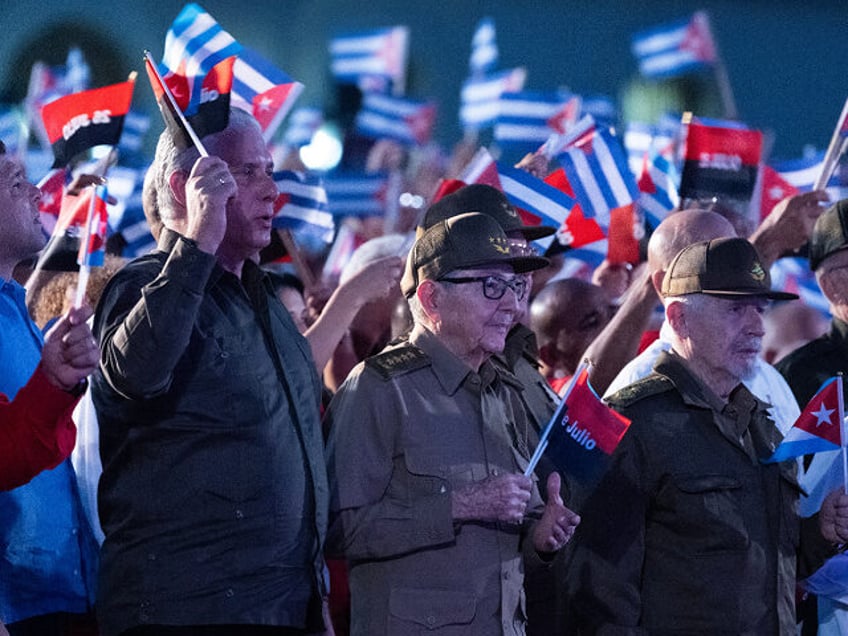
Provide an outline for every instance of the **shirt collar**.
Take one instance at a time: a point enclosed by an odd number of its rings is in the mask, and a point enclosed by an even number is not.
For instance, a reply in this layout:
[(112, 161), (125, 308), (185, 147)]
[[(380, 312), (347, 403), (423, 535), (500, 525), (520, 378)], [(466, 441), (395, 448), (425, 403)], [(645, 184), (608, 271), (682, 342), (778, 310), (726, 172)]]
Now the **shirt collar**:
[[(430, 359), (433, 373), (448, 395), (453, 395), (460, 387), (468, 375), (476, 373), (469, 366), (445, 347), (434, 334), (425, 328), (419, 326), (414, 329), (410, 337), (410, 343), (420, 348)], [(491, 362), (485, 361), (478, 372), (484, 384), (494, 379), (494, 373), (491, 369)]]

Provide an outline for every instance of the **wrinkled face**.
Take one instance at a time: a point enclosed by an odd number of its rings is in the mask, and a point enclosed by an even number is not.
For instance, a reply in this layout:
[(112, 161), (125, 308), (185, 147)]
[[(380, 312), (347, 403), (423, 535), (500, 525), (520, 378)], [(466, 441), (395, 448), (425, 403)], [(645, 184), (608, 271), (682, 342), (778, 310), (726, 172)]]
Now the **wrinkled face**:
[[(507, 334), (515, 322), (522, 304), (513, 289), (507, 287), (502, 297), (498, 299), (487, 298), (484, 294), (484, 282), (451, 283), (442, 280), (440, 284), (447, 301), (441, 304), (440, 324), (438, 334), (441, 341), (460, 358), (484, 360), (493, 354), (503, 351)], [(525, 277), (515, 274), (510, 265), (496, 265), (482, 268), (455, 270), (446, 275), (444, 279), (471, 278), (493, 276), (512, 282), (526, 283)]]
[(686, 306), (686, 327), (692, 355), (698, 367), (709, 378), (737, 384), (742, 380), (752, 376), (761, 347), (764, 330), (762, 317), (768, 305), (768, 299), (753, 297), (732, 299), (698, 295), (697, 302)]
[(235, 129), (229, 129), (217, 136), (210, 151), (226, 161), (238, 187), (238, 194), (228, 202), (226, 234), (219, 249), (219, 255), (237, 260), (244, 260), (251, 257), (270, 243), (274, 212), (273, 205), (277, 195), (277, 189), (273, 179), (273, 162), (258, 128), (245, 126)]
[(15, 159), (0, 154), (0, 217), (3, 223), (3, 229), (0, 233), (0, 251), (4, 260), (13, 266), (18, 262), (34, 256), (43, 248), (46, 242), (46, 237), (41, 224), (38, 209), (40, 198), (40, 192), (37, 187), (27, 181), (24, 169)]

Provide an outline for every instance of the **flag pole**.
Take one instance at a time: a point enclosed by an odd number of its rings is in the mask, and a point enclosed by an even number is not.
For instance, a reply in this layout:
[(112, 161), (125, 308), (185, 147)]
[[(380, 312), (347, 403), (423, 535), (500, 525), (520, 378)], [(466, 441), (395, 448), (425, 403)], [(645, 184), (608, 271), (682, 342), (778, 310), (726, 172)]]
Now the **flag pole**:
[(159, 72), (158, 67), (150, 52), (145, 50), (144, 55), (149, 67), (155, 75), (158, 82), (162, 88), (165, 96), (177, 117), (178, 117), (199, 153), (201, 157), (209, 157), (208, 153), (202, 143), (200, 139), (177, 104), (175, 99), (168, 86)]
[(840, 442), (843, 464), (843, 492), (848, 495), (848, 440), (846, 440), (846, 425), (843, 401), (843, 375), (840, 371), (837, 376), (838, 414), (841, 428), (840, 431)]
[(575, 371), (561, 397), (560, 403), (545, 428), (540, 438), (540, 440), (524, 472), (524, 476), (530, 476), (534, 471), (544, 452), (547, 447), (549, 438), (555, 424), (559, 421), (561, 413), (567, 409), (566, 402), (578, 379), (585, 369), (587, 371), (591, 367), (591, 363), (588, 359), (584, 359)]
[(822, 162), (822, 169), (813, 186), (813, 190), (820, 190), (824, 188), (835, 170), (839, 158), (845, 150), (848, 143), (848, 138), (843, 138), (842, 131), (846, 126), (846, 120), (848, 120), (848, 98), (846, 100), (827, 149), (825, 156)]
[(277, 232), (280, 239), (292, 259), (292, 262), (306, 290), (312, 290), (315, 286), (315, 280), (298, 247), (289, 229), (287, 228), (277, 228)]
[(715, 56), (715, 62), (713, 66), (715, 79), (716, 79), (722, 101), (725, 118), (734, 120), (738, 118), (738, 113), (732, 89), (726, 67), (712, 33), (709, 17), (706, 11), (699, 11), (694, 16), (695, 20), (702, 20), (704, 28), (709, 37)]

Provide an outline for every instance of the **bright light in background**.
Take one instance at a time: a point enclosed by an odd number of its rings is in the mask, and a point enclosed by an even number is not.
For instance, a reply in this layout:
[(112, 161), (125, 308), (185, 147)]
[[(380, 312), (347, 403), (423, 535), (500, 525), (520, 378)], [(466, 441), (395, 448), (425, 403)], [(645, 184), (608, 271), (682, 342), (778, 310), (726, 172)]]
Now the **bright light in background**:
[(343, 148), (338, 129), (334, 124), (324, 124), (315, 132), (310, 143), (300, 149), (300, 159), (308, 169), (318, 171), (328, 171), (333, 169), (341, 160)]

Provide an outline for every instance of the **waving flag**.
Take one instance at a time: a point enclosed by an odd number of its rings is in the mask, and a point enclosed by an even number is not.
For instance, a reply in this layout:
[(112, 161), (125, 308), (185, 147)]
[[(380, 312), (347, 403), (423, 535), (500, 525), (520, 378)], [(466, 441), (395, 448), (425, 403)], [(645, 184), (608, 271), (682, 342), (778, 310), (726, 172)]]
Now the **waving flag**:
[(666, 78), (679, 76), (689, 72), (707, 67), (715, 63), (717, 58), (715, 47), (709, 25), (708, 15), (700, 10), (689, 18), (684, 20), (646, 30), (636, 34), (632, 40), (632, 51), (639, 64), (639, 71), (645, 78)]
[(762, 147), (762, 133), (735, 123), (732, 128), (719, 121), (716, 126), (710, 120), (694, 119), (687, 126), (683, 167), (679, 190), (680, 197), (693, 199), (719, 197), (745, 201), (750, 199), (754, 191)]
[(381, 78), (392, 81), (396, 86), (403, 86), (405, 79), (408, 50), (409, 30), (405, 25), (340, 35), (332, 38), (329, 45), (332, 75), (341, 83), (361, 84), (363, 79), (374, 78)]
[(631, 423), (629, 419), (619, 414), (604, 404), (590, 385), (588, 371), (584, 364), (566, 389), (564, 401), (547, 426), (540, 444), (545, 454), (568, 479), (579, 485), (582, 497), (588, 495), (600, 481), (609, 464), (610, 458), (626, 433)]
[[(559, 229), (568, 217), (575, 203), (573, 199), (560, 190), (524, 171), (507, 165), (497, 164), (499, 179), (504, 193), (520, 214), (525, 225), (534, 226), (548, 226)], [(533, 241), (540, 249), (545, 250), (554, 239), (553, 234)]]
[(469, 66), (472, 76), (481, 76), (497, 67), (499, 53), (496, 41), (496, 33), (494, 20), (489, 16), (479, 21), (472, 38)]
[(161, 73), (169, 87), (173, 87), (169, 77), (172, 74), (178, 76), (182, 91), (174, 93), (177, 98), (181, 108), (186, 115), (194, 115), (203, 101), (204, 80), (213, 68), (222, 61), (241, 52), (241, 45), (215, 21), (213, 17), (195, 3), (189, 3), (182, 10), (172, 24), (166, 37)]
[(260, 124), (266, 142), (270, 140), (304, 88), (300, 82), (295, 81), (259, 54), (251, 49), (244, 47), (235, 62), (233, 69), (232, 97), (233, 105), (252, 113)]
[(494, 159), (485, 147), (480, 147), (476, 152), (469, 163), (464, 169), (459, 179), (466, 184), (477, 183), (489, 185), (503, 191), (501, 186), (498, 174), (498, 168)]
[(777, 462), (808, 454), (839, 449), (842, 445), (842, 429), (844, 414), (841, 376), (837, 376), (826, 381), (810, 401), (774, 453), (766, 462)]
[(274, 172), (274, 180), (280, 193), (275, 203), (275, 218), (273, 222), (274, 227), (282, 227), (290, 229), (294, 233), (308, 234), (326, 243), (332, 243), (335, 227), (333, 216), (329, 213), (327, 195), (319, 176), (291, 171)]
[(127, 158), (139, 159), (143, 146), (144, 137), (150, 126), (150, 116), (146, 114), (131, 110), (125, 115), (123, 131), (118, 146), (122, 161)]
[(293, 111), (291, 116), (288, 121), (288, 125), (283, 137), (283, 141), (289, 148), (296, 148), (307, 145), (311, 142), (313, 136), (323, 123), (323, 114), (320, 109), (312, 107), (302, 107)]
[(809, 260), (805, 257), (782, 257), (775, 261), (770, 271), (772, 284), (775, 289), (797, 294), (803, 303), (817, 310), (827, 319), (831, 318), (829, 302), (822, 292), (816, 280), (815, 275), (809, 267)]
[(669, 156), (655, 152), (644, 156), (642, 168), (637, 182), (640, 192), (637, 205), (644, 211), (647, 220), (651, 227), (656, 228), (669, 213), (678, 208), (680, 201), (677, 189), (679, 177), (672, 161)]
[(356, 130), (360, 135), (376, 138), (389, 138), (408, 145), (422, 145), (429, 141), (435, 119), (436, 111), (434, 104), (375, 93), (366, 93), (363, 99), (361, 108), (355, 119)]
[(780, 201), (789, 196), (793, 196), (799, 193), (800, 190), (784, 179), (782, 175), (776, 170), (769, 166), (763, 165), (761, 175), (760, 206), (760, 219), (764, 219)]
[(80, 246), (76, 264), (82, 267), (103, 266), (108, 223), (108, 215), (106, 203), (107, 193), (106, 186), (98, 186), (90, 196), (94, 196), (94, 208), (93, 215), (87, 228), (83, 225), (83, 231), (80, 238)]
[(199, 138), (225, 129), (229, 121), (229, 107), (235, 57), (226, 58), (213, 67), (202, 81), (202, 90), (207, 96), (191, 116), (186, 111), (188, 100), (188, 78), (172, 73), (163, 78), (148, 55), (145, 62), (149, 80), (167, 128), (178, 148), (186, 148), (193, 144), (192, 138), (167, 95), (166, 88), (174, 98), (176, 105)]
[(328, 201), (328, 209), (335, 216), (357, 216), (361, 217), (381, 215), (385, 212), (386, 206), (385, 196), (388, 186), (388, 175), (379, 173), (369, 174), (352, 172), (334, 172), (325, 176), (324, 183)]
[(47, 134), (53, 149), (55, 159), (53, 167), (57, 168), (68, 164), (74, 156), (97, 145), (117, 145), (121, 136), (125, 116), (129, 110), (134, 86), (135, 73), (129, 81), (113, 85), (69, 95), (53, 101), (43, 107), (42, 116)]
[(571, 95), (555, 92), (522, 91), (520, 92), (506, 92), (501, 95), (496, 122), (494, 128), (494, 139), (501, 144), (511, 144), (537, 147), (548, 139), (552, 133), (565, 133), (567, 126), (575, 122), (578, 112), (573, 108), (566, 110), (566, 106), (573, 103)]
[(506, 92), (517, 92), (522, 90), (526, 79), (526, 69), (522, 67), (502, 71), (481, 77), (473, 77), (467, 80), (462, 87), (461, 94), (460, 121), (466, 130), (475, 130), (493, 125), (498, 117), (501, 95)]
[(594, 217), (603, 228), (609, 226), (610, 213), (612, 209), (630, 204), (639, 197), (639, 191), (634, 176), (629, 170), (625, 153), (618, 139), (607, 129), (597, 129), (590, 137), (582, 139), (579, 144), (567, 149), (558, 158), (576, 199), (581, 204), (584, 214), (589, 217)]

